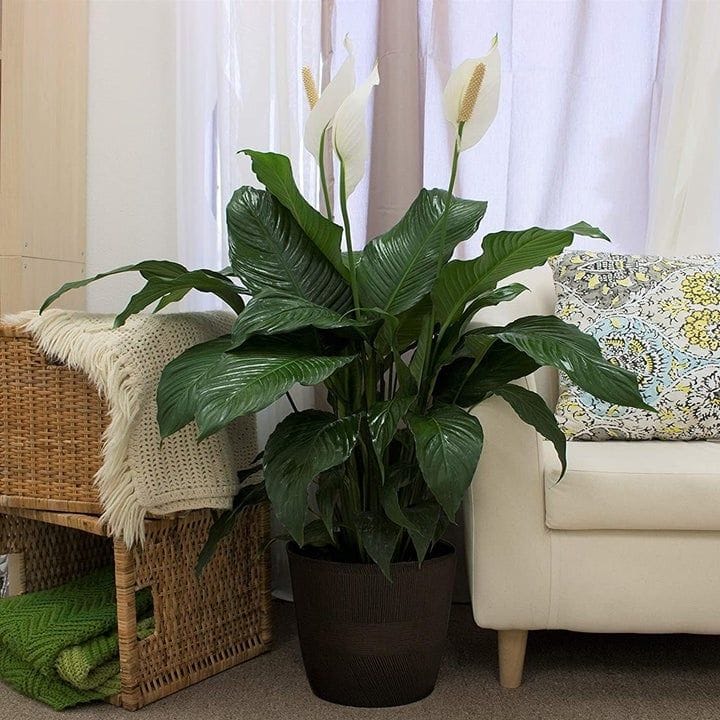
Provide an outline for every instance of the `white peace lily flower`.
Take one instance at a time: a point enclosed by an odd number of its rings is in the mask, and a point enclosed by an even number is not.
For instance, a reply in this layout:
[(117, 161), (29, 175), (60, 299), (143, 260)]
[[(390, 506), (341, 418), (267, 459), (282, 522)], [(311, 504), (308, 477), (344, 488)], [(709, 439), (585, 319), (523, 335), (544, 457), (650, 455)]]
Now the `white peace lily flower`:
[(445, 88), (443, 100), (444, 110), (447, 120), (458, 128), (463, 122), (462, 135), (459, 145), (459, 150), (464, 151), (478, 143), (492, 123), (497, 113), (500, 88), (501, 65), (497, 34), (493, 39), (489, 52), (484, 57), (466, 60), (452, 72)]
[(347, 97), (338, 110), (333, 121), (333, 137), (335, 149), (341, 163), (341, 170), (344, 174), (345, 190), (345, 196), (349, 197), (363, 176), (368, 153), (368, 141), (366, 123), (366, 107), (373, 87), (380, 83), (377, 63), (366, 80)]
[(303, 80), (306, 92), (311, 109), (306, 122), (304, 136), (304, 144), (308, 151), (320, 162), (320, 150), (323, 134), (331, 124), (338, 109), (346, 98), (352, 93), (355, 87), (355, 73), (353, 49), (349, 36), (345, 36), (344, 44), (348, 55), (338, 71), (319, 96), (312, 73), (308, 67), (304, 67), (302, 71)]

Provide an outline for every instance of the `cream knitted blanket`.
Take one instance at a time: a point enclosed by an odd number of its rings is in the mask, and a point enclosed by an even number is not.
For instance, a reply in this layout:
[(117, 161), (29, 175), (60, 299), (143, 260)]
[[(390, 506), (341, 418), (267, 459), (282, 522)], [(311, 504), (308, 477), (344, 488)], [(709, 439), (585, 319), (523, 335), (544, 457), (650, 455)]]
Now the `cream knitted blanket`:
[(197, 429), (194, 422), (161, 442), (157, 421), (156, 390), (161, 372), (167, 363), (189, 347), (229, 332), (233, 318), (229, 313), (218, 312), (133, 316), (120, 328), (112, 329), (113, 317), (52, 309), (40, 315), (28, 313), (6, 318), (2, 322), (20, 325), (30, 333), (45, 354), (85, 373), (108, 401), (110, 421), (104, 437), (103, 462), (95, 478), (104, 512), (101, 518), (113, 536), (122, 537), (129, 547), (144, 540), (144, 519), (148, 513), (159, 515), (199, 508), (228, 509), (237, 490), (237, 470), (248, 465), (256, 454), (256, 433), (254, 417), (244, 418), (199, 444), (196, 440)]

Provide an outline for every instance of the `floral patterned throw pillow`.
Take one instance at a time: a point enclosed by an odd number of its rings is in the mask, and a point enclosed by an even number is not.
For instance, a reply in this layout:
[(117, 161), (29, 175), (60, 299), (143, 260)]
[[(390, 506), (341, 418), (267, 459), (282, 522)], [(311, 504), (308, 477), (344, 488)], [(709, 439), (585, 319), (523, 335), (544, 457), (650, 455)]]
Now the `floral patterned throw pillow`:
[(556, 409), (557, 420), (567, 437), (574, 440), (651, 439), (677, 440), (720, 439), (720, 256), (695, 256), (680, 258), (617, 255), (606, 253), (582, 252), (562, 255), (551, 260), (558, 297), (556, 315), (596, 337), (607, 359), (637, 374), (644, 399), (658, 410), (657, 414), (610, 404), (596, 399), (576, 386), (561, 372), (560, 394)]

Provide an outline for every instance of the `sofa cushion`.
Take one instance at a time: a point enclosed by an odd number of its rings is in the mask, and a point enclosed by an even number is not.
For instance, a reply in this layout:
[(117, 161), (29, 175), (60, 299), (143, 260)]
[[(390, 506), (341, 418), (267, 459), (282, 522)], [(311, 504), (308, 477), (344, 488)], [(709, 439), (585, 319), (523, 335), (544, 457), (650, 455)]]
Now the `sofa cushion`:
[(585, 440), (630, 439), (696, 440), (720, 438), (720, 255), (668, 258), (585, 252), (564, 254), (550, 262), (554, 269), (558, 300), (556, 314), (596, 337), (605, 357), (637, 374), (642, 397), (659, 412), (622, 407), (598, 400), (560, 375), (561, 391), (556, 410), (558, 422), (568, 437)]
[(544, 441), (542, 451), (544, 466), (546, 524), (549, 528), (567, 530), (677, 530), (720, 531), (720, 443), (712, 442), (617, 441), (610, 443), (589, 443), (569, 442), (567, 446), (568, 469), (560, 481), (561, 466), (552, 443)]

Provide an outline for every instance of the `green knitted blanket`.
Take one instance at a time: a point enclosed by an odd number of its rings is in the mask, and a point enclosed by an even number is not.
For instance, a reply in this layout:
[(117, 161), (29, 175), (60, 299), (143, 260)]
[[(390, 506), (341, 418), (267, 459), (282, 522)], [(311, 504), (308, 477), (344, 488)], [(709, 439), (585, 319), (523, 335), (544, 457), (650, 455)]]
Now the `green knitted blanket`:
[[(81, 703), (104, 698), (119, 691), (119, 673), (116, 600), (113, 567), (108, 567), (56, 588), (0, 600), (0, 678), (25, 695), (41, 701), (58, 710)], [(152, 633), (154, 626), (151, 614), (152, 598), (148, 588), (137, 593), (136, 604), (139, 617), (138, 634), (142, 639)]]

